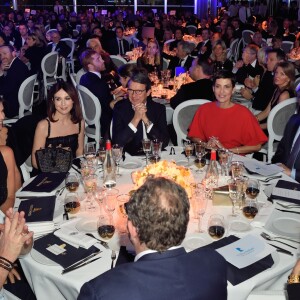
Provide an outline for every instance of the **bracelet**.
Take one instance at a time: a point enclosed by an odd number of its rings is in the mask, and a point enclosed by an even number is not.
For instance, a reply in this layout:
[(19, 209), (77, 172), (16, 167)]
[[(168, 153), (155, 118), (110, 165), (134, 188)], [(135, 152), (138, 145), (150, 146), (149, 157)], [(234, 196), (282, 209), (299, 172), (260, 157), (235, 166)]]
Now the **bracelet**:
[(288, 279), (287, 283), (289, 284), (300, 283), (300, 275), (290, 275), (288, 278)]
[(13, 265), (14, 264), (5, 258), (4, 257), (0, 257), (0, 267), (6, 269), (4, 270), (10, 271), (14, 268)]

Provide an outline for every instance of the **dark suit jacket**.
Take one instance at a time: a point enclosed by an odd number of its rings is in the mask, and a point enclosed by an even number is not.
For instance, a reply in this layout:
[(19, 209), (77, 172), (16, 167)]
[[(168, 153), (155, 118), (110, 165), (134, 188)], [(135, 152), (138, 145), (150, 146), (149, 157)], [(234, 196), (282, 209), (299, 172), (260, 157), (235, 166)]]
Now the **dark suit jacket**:
[[(70, 54), (71, 50), (71, 48), (63, 41), (59, 41), (55, 48), (55, 51), (59, 53), (59, 55), (65, 58)], [(52, 43), (47, 46), (47, 53), (48, 53), (52, 52)]]
[(204, 42), (200, 42), (197, 46), (195, 50), (196, 51), (195, 55), (197, 55), (200, 59), (207, 60), (210, 56), (212, 52), (212, 45), (210, 39), (205, 45), (205, 46), (207, 49), (202, 55), (201, 50), (201, 49), (204, 44)]
[[(116, 37), (110, 40), (108, 44), (108, 51), (110, 54), (111, 55), (118, 55), (119, 53), (119, 43)], [(123, 44), (124, 54), (130, 50), (129, 44), (127, 40), (123, 39)]]
[[(128, 125), (131, 121), (134, 115), (134, 111), (132, 105), (130, 101), (124, 99), (116, 104), (113, 111), (113, 135), (112, 137), (113, 143), (122, 145), (124, 146), (124, 150), (132, 155), (143, 154), (142, 148), (143, 130), (142, 120), (138, 125), (136, 134)], [(169, 140), (169, 136), (167, 127), (166, 116), (166, 110), (164, 106), (155, 102), (148, 96), (147, 103), (147, 115), (149, 119), (153, 124), (152, 128), (148, 134), (149, 139), (157, 139), (163, 142), (162, 148), (167, 147)]]
[[(287, 164), (287, 162), (289, 158), (292, 147), (293, 141), (295, 137), (297, 131), (300, 125), (300, 115), (296, 114), (291, 117), (288, 122), (285, 128), (284, 134), (279, 144), (276, 152), (272, 159), (272, 163), (280, 163)], [(294, 167), (296, 170), (296, 178), (295, 178), (299, 183), (300, 181), (300, 152), (299, 152), (295, 161)]]
[(268, 71), (266, 71), (263, 75), (260, 81), (258, 89), (254, 94), (254, 100), (253, 98), (252, 108), (263, 111), (268, 105), (272, 97), (275, 90), (275, 85), (274, 87), (273, 80), (274, 76), (272, 72)]
[[(167, 68), (171, 70), (171, 77), (174, 77), (175, 75), (175, 68), (179, 66), (179, 63), (180, 59), (177, 56), (173, 57), (172, 57)], [(187, 72), (191, 66), (194, 59), (193, 57), (189, 56), (188, 56), (185, 62), (184, 67)]]
[(183, 247), (161, 253), (153, 253), (142, 256), (137, 262), (122, 264), (86, 283), (82, 286), (78, 299), (81, 300), (94, 300), (98, 299), (107, 300), (124, 299), (141, 300), (169, 300), (173, 299), (188, 300), (206, 300), (210, 299), (219, 300), (223, 300), (227, 299), (226, 263), (224, 259), (216, 252), (209, 249), (202, 248), (186, 253)]
[(29, 72), (28, 68), (20, 59), (16, 58), (13, 62), (11, 66), (7, 71), (6, 74), (0, 77), (0, 95), (4, 95), (3, 96), (5, 100), (4, 105), (5, 113), (6, 117), (11, 118), (16, 116), (19, 112), (18, 92), (21, 85), (25, 79), (29, 77)]
[(243, 65), (240, 69), (239, 68), (236, 74), (236, 81), (239, 83), (244, 84), (245, 79), (250, 76), (254, 77), (253, 78), (257, 75), (263, 76), (262, 75), (264, 71), (263, 69), (259, 64), (257, 60), (254, 68), (250, 64), (246, 66), (247, 65)]
[(109, 104), (112, 99), (112, 95), (110, 93), (108, 85), (103, 79), (99, 77), (95, 74), (91, 72), (88, 72), (81, 76), (80, 85), (82, 85), (88, 89), (98, 98), (101, 105), (101, 116), (100, 120), (101, 126), (101, 135), (104, 139), (109, 137), (109, 130), (112, 117), (112, 111)]
[(291, 300), (299, 300), (300, 290), (300, 283), (295, 283), (297, 284), (289, 284), (287, 285), (288, 299)]
[(170, 105), (174, 110), (177, 106), (185, 101), (193, 99), (201, 99), (214, 100), (214, 95), (212, 87), (212, 81), (209, 79), (200, 79), (198, 81), (186, 84), (181, 86), (177, 93), (170, 100)]

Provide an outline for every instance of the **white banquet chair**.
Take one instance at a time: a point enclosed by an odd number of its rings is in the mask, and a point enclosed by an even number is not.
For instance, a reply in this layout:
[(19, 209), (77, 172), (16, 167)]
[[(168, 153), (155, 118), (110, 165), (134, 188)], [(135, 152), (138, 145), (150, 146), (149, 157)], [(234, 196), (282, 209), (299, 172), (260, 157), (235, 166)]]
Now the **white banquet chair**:
[(176, 132), (177, 138), (177, 143), (179, 147), (182, 143), (182, 140), (186, 139), (187, 133), (188, 128), (193, 118), (195, 113), (199, 107), (201, 105), (210, 102), (209, 100), (203, 99), (193, 99), (191, 100), (185, 101), (176, 107), (173, 114), (173, 125)]
[(47, 99), (47, 90), (48, 88), (56, 83), (56, 79), (58, 63), (58, 53), (56, 52), (51, 52), (46, 55), (43, 58), (41, 63), (41, 67), (43, 75), (43, 80), (45, 96)]
[(110, 55), (110, 57), (113, 62), (116, 66), (118, 68), (123, 65), (127, 63), (127, 62), (123, 57), (116, 55)]

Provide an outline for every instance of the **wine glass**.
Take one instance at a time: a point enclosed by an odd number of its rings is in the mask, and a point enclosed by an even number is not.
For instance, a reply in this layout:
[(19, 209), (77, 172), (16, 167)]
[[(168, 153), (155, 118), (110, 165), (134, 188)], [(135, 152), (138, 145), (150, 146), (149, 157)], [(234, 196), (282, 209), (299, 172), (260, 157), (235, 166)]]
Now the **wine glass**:
[(260, 185), (258, 180), (253, 178), (249, 178), (251, 179), (248, 179), (246, 190), (246, 196), (251, 199), (256, 199), (260, 191)]
[[(116, 207), (117, 199), (117, 197), (119, 193), (120, 192), (116, 189), (112, 188), (107, 190), (106, 193), (104, 200), (104, 207), (108, 214), (110, 215), (111, 219), (112, 219), (114, 211), (115, 211)], [(112, 221), (111, 222), (112, 224)]]
[(146, 156), (146, 165), (148, 165), (148, 158), (149, 154), (151, 151), (151, 141), (148, 139), (144, 139), (142, 140), (143, 150)]
[(208, 201), (206, 196), (205, 195), (205, 187), (201, 184), (197, 184), (194, 195), (194, 210), (195, 218), (198, 219), (198, 231), (200, 232), (204, 232), (202, 229), (202, 219), (207, 207), (207, 203)]
[(222, 238), (225, 233), (225, 225), (224, 218), (222, 215), (214, 214), (215, 215), (211, 215), (208, 222), (208, 232), (210, 236), (214, 239), (218, 239)]
[(64, 200), (64, 207), (65, 213), (71, 214), (75, 214), (79, 212), (80, 210), (80, 205), (79, 198), (77, 193), (67, 193)]
[(112, 154), (113, 158), (116, 163), (117, 167), (117, 171), (116, 175), (120, 177), (122, 175), (119, 173), (119, 169), (120, 161), (122, 157), (123, 151), (123, 147), (117, 144), (115, 144), (114, 146), (113, 144), (112, 150)]
[(66, 189), (70, 192), (76, 192), (79, 186), (79, 179), (76, 173), (68, 173), (66, 177), (65, 182)]
[(158, 141), (160, 140), (154, 139), (151, 143), (152, 153), (155, 159), (156, 164), (159, 161), (161, 153), (161, 150), (162, 142)]
[(206, 164), (206, 160), (204, 156), (206, 155), (205, 144), (206, 143), (200, 142), (199, 142), (195, 144), (195, 151), (196, 157), (195, 164), (198, 169), (197, 168), (196, 173), (200, 173), (203, 171), (201, 170)]
[(107, 240), (113, 237), (115, 230), (115, 228), (113, 224), (112, 223), (112, 219), (107, 215), (103, 214), (99, 216), (97, 222), (97, 229), (99, 236), (103, 239)]
[(96, 149), (95, 144), (94, 142), (90, 142), (86, 144), (84, 148), (84, 155), (88, 163), (93, 164), (94, 164), (94, 160), (96, 155)]
[(233, 154), (230, 150), (221, 148), (223, 149), (218, 149), (219, 162), (221, 166), (221, 172), (223, 176), (229, 176), (229, 166), (231, 162)]
[(90, 193), (92, 193), (96, 191), (97, 187), (97, 176), (95, 175), (90, 175), (83, 177), (83, 180), (85, 192)]
[(243, 215), (248, 219), (253, 219), (256, 215), (258, 212), (258, 204), (256, 200), (255, 199), (251, 199), (247, 198), (244, 203), (243, 207), (242, 208)]
[(193, 143), (190, 141), (186, 141), (184, 144), (184, 149), (186, 156), (188, 160), (188, 164), (187, 166), (189, 169), (190, 165), (190, 157), (192, 156), (194, 147)]
[(231, 174), (232, 178), (235, 178), (243, 175), (244, 169), (244, 163), (240, 161), (232, 161), (230, 167)]
[(119, 216), (118, 229), (121, 235), (122, 234), (127, 234), (127, 216), (125, 208), (125, 204), (129, 201), (130, 197), (130, 196), (126, 194), (122, 194), (117, 197), (118, 209)]

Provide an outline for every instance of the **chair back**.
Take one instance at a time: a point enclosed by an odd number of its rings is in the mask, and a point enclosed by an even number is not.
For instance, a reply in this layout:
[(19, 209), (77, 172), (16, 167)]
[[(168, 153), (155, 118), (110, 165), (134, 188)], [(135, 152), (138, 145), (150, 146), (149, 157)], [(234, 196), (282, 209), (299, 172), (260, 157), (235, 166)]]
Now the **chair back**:
[(90, 128), (86, 127), (85, 130), (85, 135), (88, 137), (92, 138), (96, 141), (96, 145), (98, 145), (98, 141), (100, 140), (101, 134), (100, 118), (101, 116), (101, 105), (99, 99), (85, 87), (77, 84), (77, 88), (82, 108), (83, 115), (85, 122), (87, 126), (93, 125), (96, 127), (94, 128)]
[(81, 76), (85, 74), (86, 72), (82, 67), (76, 74), (76, 80), (77, 86), (80, 82)]
[(184, 138), (185, 140), (188, 132), (188, 129), (191, 123), (196, 112), (200, 105), (210, 102), (209, 100), (201, 99), (193, 99), (191, 100), (185, 101), (176, 107), (173, 114), (173, 125), (177, 135), (177, 140), (178, 146), (180, 146)]
[(287, 54), (288, 54), (293, 47), (294, 45), (294, 43), (290, 41), (284, 41), (282, 42), (282, 46), (281, 46), (283, 51)]
[(229, 57), (232, 61), (236, 61), (237, 60), (236, 57), (237, 56), (239, 41), (241, 41), (237, 38), (238, 39), (234, 39), (231, 43), (230, 46), (229, 50), (230, 48), (230, 57)]
[(60, 40), (63, 41), (70, 47), (71, 51), (67, 57), (67, 59), (73, 59), (74, 52), (75, 48), (75, 44), (73, 40), (74, 39), (68, 38), (64, 38)]
[(276, 144), (274, 148), (274, 141), (280, 141), (283, 136), (285, 127), (289, 119), (292, 115), (296, 113), (297, 103), (297, 98), (295, 97), (283, 101), (275, 106), (270, 112), (267, 121), (267, 126), (269, 135), (268, 144), (268, 162), (271, 162), (271, 160), (276, 151), (277, 146)]
[(170, 39), (166, 41), (165, 40), (164, 45), (165, 45), (170, 43), (176, 40), (174, 39)]
[(169, 61), (168, 59), (164, 58), (163, 59), (163, 70), (167, 70), (168, 69)]
[(252, 42), (252, 37), (254, 34), (254, 32), (250, 30), (243, 30), (242, 33), (243, 47), (244, 47), (250, 43)]
[(33, 101), (33, 97), (34, 85), (36, 81), (37, 75), (35, 74), (31, 76), (24, 80), (20, 87), (18, 92), (19, 110), (19, 118), (23, 117), (25, 113), (25, 110), (30, 111), (32, 110)]
[(189, 35), (195, 34), (197, 30), (197, 27), (193, 25), (190, 25), (186, 26), (186, 29)]
[(56, 52), (51, 52), (49, 53), (43, 57), (41, 64), (41, 67), (43, 74), (44, 77), (53, 77), (56, 75), (58, 63), (58, 53)]
[(116, 66), (118, 68), (123, 65), (127, 63), (127, 61), (125, 59), (120, 56), (114, 55), (110, 55), (110, 59), (111, 58), (113, 62)]
[(76, 38), (79, 36), (79, 31), (77, 29), (73, 29), (72, 31), (72, 35), (75, 39)]

